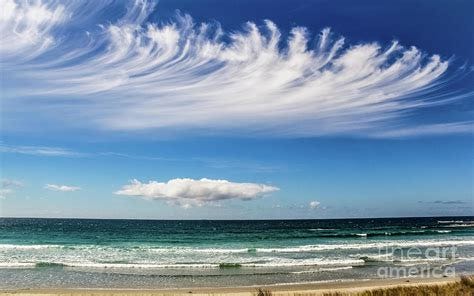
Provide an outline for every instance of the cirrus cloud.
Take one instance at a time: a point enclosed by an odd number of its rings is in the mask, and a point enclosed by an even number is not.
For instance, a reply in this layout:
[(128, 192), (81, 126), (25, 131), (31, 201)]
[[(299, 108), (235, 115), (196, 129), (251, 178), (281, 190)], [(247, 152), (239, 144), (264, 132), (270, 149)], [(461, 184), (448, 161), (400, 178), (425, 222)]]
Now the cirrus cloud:
[(252, 200), (262, 196), (279, 190), (278, 187), (263, 184), (253, 183), (238, 183), (225, 180), (217, 180), (204, 178), (200, 179), (181, 178), (177, 178), (164, 182), (150, 181), (147, 183), (143, 183), (135, 179), (131, 180), (130, 184), (125, 185), (119, 190), (114, 193), (120, 195), (135, 196), (155, 200), (163, 200), (171, 204), (178, 205), (186, 208), (192, 206), (200, 206), (211, 203), (220, 201), (233, 199), (246, 200)]
[[(0, 26), (1, 49), (0, 68), (7, 78), (33, 81), (28, 88), (16, 88), (17, 83), (4, 83), (6, 98), (14, 97), (4, 108), (15, 117), (15, 110), (31, 108), (28, 99), (35, 94), (35, 113), (40, 105), (47, 118), (63, 123), (80, 124), (111, 130), (185, 130), (229, 132), (228, 130), (280, 136), (310, 136), (330, 134), (354, 134), (381, 137), (394, 137), (422, 134), (464, 133), (472, 131), (472, 122), (427, 122), (420, 128), (407, 118), (412, 113), (423, 108), (447, 104), (473, 94), (472, 88), (454, 93), (447, 92), (444, 87), (456, 78), (457, 69), (447, 72), (452, 61), (435, 54), (430, 55), (413, 46), (404, 46), (395, 41), (387, 45), (371, 42), (349, 44), (326, 27), (316, 37), (303, 27), (293, 27), (286, 38), (272, 21), (267, 20), (260, 26), (253, 22), (246, 23), (241, 31), (225, 33), (218, 23), (196, 24), (190, 16), (178, 14), (174, 20), (167, 23), (144, 23), (155, 7), (151, 1), (137, 1), (130, 3), (119, 18), (105, 18), (100, 12), (108, 8), (109, 2), (59, 2), (49, 1), (21, 2), (6, 0), (5, 13)], [(31, 120), (27, 115), (12, 121)]]
[(48, 156), (55, 157), (53, 156), (66, 157), (74, 157), (83, 156), (84, 154), (67, 149), (59, 147), (35, 146), (19, 146), (7, 145), (0, 142), (0, 153), (12, 153), (29, 155), (40, 156)]
[(62, 185), (50, 184), (46, 184), (44, 187), (45, 189), (55, 191), (68, 192), (72, 192), (80, 190), (82, 188), (75, 186)]

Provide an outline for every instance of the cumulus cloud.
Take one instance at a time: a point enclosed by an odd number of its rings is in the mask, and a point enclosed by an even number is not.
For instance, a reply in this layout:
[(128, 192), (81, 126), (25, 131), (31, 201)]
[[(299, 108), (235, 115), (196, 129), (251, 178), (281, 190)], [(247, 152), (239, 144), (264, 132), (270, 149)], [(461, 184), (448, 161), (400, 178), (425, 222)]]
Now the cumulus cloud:
[(315, 209), (319, 207), (320, 206), (320, 202), (318, 201), (311, 201), (309, 204), (310, 209)]
[(280, 189), (269, 185), (254, 183), (238, 183), (225, 180), (216, 180), (204, 178), (198, 180), (186, 178), (177, 178), (164, 182), (151, 181), (147, 183), (143, 183), (135, 179), (129, 184), (124, 186), (119, 190), (114, 193), (118, 195), (136, 196), (148, 199), (163, 200), (171, 204), (179, 205), (186, 208), (193, 206), (200, 206), (211, 203), (220, 201), (233, 199), (246, 200), (252, 200)]
[(0, 199), (4, 199), (10, 195), (14, 193), (15, 189), (23, 186), (23, 183), (19, 181), (10, 179), (1, 179), (0, 185), (1, 183), (0, 190)]
[[(260, 26), (249, 21), (240, 32), (225, 33), (218, 23), (196, 24), (189, 15), (177, 15), (174, 21), (160, 24), (143, 22), (154, 8), (150, 1), (134, 1), (120, 18), (106, 19), (100, 11), (107, 9), (108, 1), (90, 3), (82, 2), (20, 2), (6, 0), (4, 16), (0, 19), (1, 69), (5, 77), (18, 77), (24, 81), (34, 81), (29, 88), (17, 89), (14, 83), (4, 83), (5, 95), (14, 94), (4, 108), (28, 110), (30, 101), (17, 99), (35, 96), (35, 104), (42, 105), (47, 117), (62, 123), (80, 124), (114, 130), (158, 130), (237, 131), (280, 136), (308, 136), (345, 133), (391, 137), (407, 134), (467, 132), (465, 127), (435, 125), (460, 123), (432, 122), (420, 129), (413, 129), (413, 124), (405, 121), (408, 114), (421, 108), (450, 103), (442, 89), (455, 78), (447, 74), (450, 61), (435, 54), (429, 55), (412, 46), (404, 46), (395, 41), (387, 46), (374, 42), (363, 42), (351, 45), (326, 27), (316, 37), (304, 27), (293, 27), (285, 40), (278, 27), (269, 19)], [(472, 90), (456, 95), (458, 100), (472, 94)]]
[(46, 184), (44, 187), (45, 189), (54, 191), (69, 192), (77, 191), (81, 189), (80, 187), (63, 185), (50, 184)]

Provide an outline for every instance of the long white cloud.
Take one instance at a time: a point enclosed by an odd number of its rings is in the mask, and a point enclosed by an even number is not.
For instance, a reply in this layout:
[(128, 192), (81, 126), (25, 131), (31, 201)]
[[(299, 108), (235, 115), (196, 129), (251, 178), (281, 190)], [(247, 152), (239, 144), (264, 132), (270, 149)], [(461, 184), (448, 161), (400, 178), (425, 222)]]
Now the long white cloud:
[(55, 191), (68, 192), (72, 192), (80, 190), (82, 188), (75, 186), (62, 185), (50, 184), (46, 184), (44, 187), (45, 189)]
[(41, 156), (49, 156), (70, 157), (74, 157), (86, 155), (69, 149), (59, 147), (39, 146), (22, 146), (6, 145), (0, 142), (0, 152), (5, 153), (13, 153), (30, 155)]
[[(75, 125), (79, 120), (90, 127), (95, 126), (115, 130), (159, 130), (236, 131), (285, 136), (308, 136), (343, 133), (374, 135), (397, 135), (397, 129), (410, 129), (410, 134), (427, 131), (453, 123), (440, 123), (419, 130), (402, 122), (408, 112), (433, 105), (449, 103), (439, 92), (444, 84), (450, 62), (437, 55), (428, 55), (414, 47), (404, 47), (396, 41), (385, 47), (375, 42), (347, 45), (342, 37), (337, 37), (328, 29), (323, 29), (316, 38), (316, 46), (310, 47), (314, 39), (306, 28), (294, 27), (286, 40), (273, 22), (267, 21), (260, 27), (249, 21), (240, 32), (226, 33), (215, 23), (195, 24), (189, 15), (178, 15), (175, 21), (165, 24), (143, 23), (154, 7), (145, 1), (136, 1), (120, 19), (108, 20), (97, 17), (99, 11), (109, 3), (103, 2), (85, 8), (76, 3), (31, 4), (27, 2), (15, 5), (13, 0), (7, 0), (5, 16), (1, 19), (0, 32), (2, 46), (0, 64), (5, 72), (35, 83), (29, 89), (8, 89), (6, 95), (30, 97), (32, 90), (39, 96), (36, 101), (50, 117), (66, 122), (66, 115)], [(67, 38), (69, 25), (82, 21), (97, 24), (94, 30), (75, 33), (74, 38)], [(472, 125), (469, 121), (464, 128), (441, 130), (437, 132), (467, 132)]]
[(199, 206), (228, 199), (252, 200), (280, 189), (277, 187), (263, 184), (253, 183), (238, 183), (225, 180), (216, 180), (204, 178), (198, 180), (186, 178), (178, 178), (163, 182), (151, 181), (147, 183), (143, 183), (137, 180), (132, 180), (130, 184), (125, 185), (119, 190), (114, 193), (118, 195), (136, 196), (149, 199), (163, 200), (171, 204), (179, 205), (184, 207)]
[(10, 179), (1, 179), (0, 182), (0, 199), (4, 199), (6, 198), (15, 192), (14, 188), (15, 189), (23, 186), (23, 183), (19, 181)]

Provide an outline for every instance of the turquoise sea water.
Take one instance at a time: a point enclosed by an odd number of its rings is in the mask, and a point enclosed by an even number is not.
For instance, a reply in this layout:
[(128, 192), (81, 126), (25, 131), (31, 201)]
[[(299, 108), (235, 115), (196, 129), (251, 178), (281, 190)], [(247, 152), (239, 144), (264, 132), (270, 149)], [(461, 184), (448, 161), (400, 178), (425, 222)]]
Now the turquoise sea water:
[(376, 278), (381, 276), (380, 268), (389, 268), (401, 270), (403, 274), (383, 274), (387, 276), (441, 276), (439, 272), (474, 273), (474, 217), (458, 217), (454, 218), (401, 218), (377, 219), (309, 220), (235, 221), (205, 221), (103, 220), (79, 219), (28, 219), (0, 218), (0, 288), (83, 287), (98, 288), (158, 288), (212, 286), (258, 285)]

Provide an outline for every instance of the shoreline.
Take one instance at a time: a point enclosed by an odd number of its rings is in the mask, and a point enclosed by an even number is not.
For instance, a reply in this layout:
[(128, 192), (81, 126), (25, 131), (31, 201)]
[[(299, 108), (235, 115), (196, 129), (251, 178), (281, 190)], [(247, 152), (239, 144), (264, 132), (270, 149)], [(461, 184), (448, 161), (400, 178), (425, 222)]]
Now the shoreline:
[(429, 286), (453, 284), (460, 281), (460, 277), (449, 277), (447, 278), (411, 278), (363, 280), (293, 284), (284, 284), (253, 286), (229, 287), (210, 287), (158, 289), (107, 289), (94, 288), (90, 289), (86, 288), (32, 289), (10, 289), (0, 290), (0, 295), (7, 296), (14, 295), (18, 296), (41, 295), (66, 296), (77, 295), (101, 296), (128, 295), (138, 295), (142, 296), (155, 295), (221, 295), (244, 296), (257, 295), (259, 287), (269, 292), (273, 295), (287, 296), (292, 295), (323, 295), (327, 293), (339, 292), (348, 294), (361, 292), (370, 290), (403, 287)]

